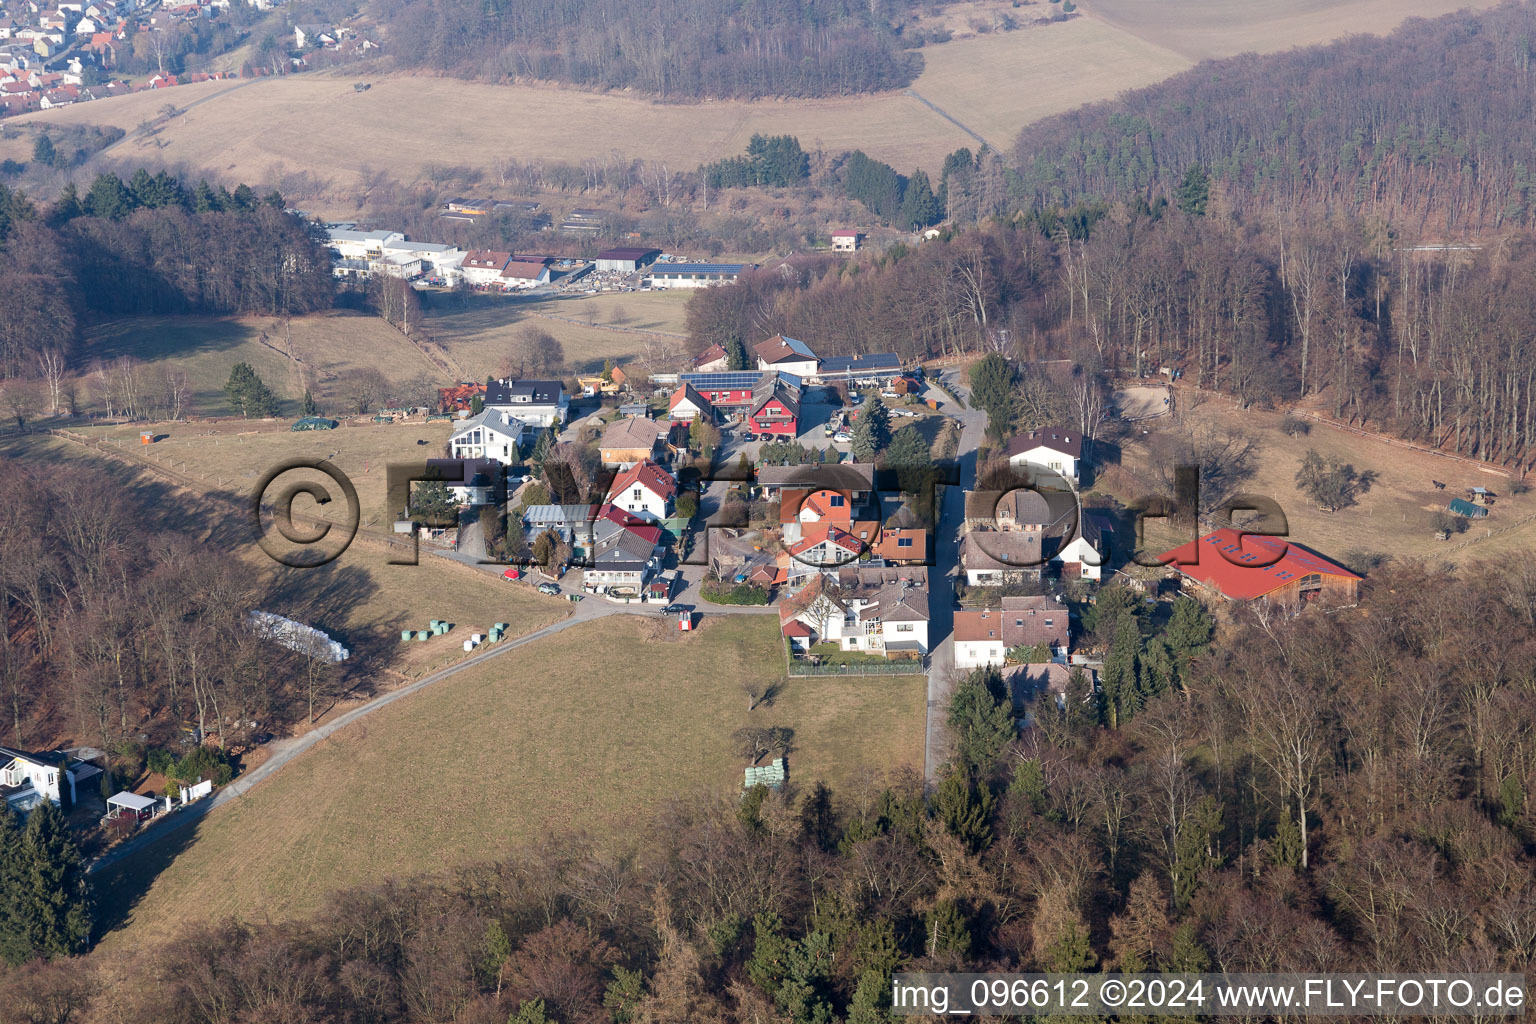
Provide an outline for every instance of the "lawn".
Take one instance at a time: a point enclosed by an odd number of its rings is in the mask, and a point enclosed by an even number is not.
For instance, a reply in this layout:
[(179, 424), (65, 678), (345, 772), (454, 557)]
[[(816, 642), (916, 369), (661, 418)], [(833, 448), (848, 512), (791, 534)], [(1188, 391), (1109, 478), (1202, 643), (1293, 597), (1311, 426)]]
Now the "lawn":
[[(796, 784), (823, 779), (839, 790), (879, 772), (921, 765), (926, 681), (924, 676), (794, 679), (770, 705), (748, 713), (743, 679), (762, 685), (781, 678), (783, 660), (773, 615), (705, 616), (699, 630), (684, 635), (659, 620), (627, 616), (578, 625), (414, 695), (335, 735), (241, 799), (212, 813), (188, 848), (152, 880), (133, 861), (101, 882), (107, 895), (149, 883), (127, 926), (105, 936), (107, 945), (143, 946), (183, 922), (233, 915), (279, 919), (315, 910), (330, 890), (497, 857), (521, 842), (579, 830), (624, 837), (643, 835), (667, 800), (724, 797), (738, 791), (745, 765), (731, 734), (745, 725), (793, 727), (789, 769)], [(121, 903), (105, 907), (109, 917), (121, 913)]]
[[(337, 377), (357, 368), (379, 368), (392, 383), (401, 384), (426, 376), (439, 381), (444, 375), (413, 344), (379, 318), (339, 310), (284, 320), (264, 317), (154, 316), (124, 318), (99, 325), (89, 332), (80, 366), (128, 355), (142, 364), (143, 379), (158, 388), (167, 370), (176, 369), (187, 374), (189, 389), (187, 414), (228, 416), (232, 413), (223, 389), (233, 365), (248, 362), (281, 400), (283, 416), (298, 417), (307, 377), (322, 404), (341, 406)], [(88, 378), (79, 387), (87, 409), (99, 407)]]

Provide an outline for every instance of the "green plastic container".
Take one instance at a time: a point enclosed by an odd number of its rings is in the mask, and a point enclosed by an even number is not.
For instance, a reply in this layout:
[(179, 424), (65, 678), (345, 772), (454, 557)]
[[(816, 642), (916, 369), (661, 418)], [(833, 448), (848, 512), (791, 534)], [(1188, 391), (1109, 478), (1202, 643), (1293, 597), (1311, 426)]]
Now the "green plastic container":
[(432, 635), (430, 631), (423, 630), (421, 631), (417, 631), (416, 638), (419, 641), (425, 641)]
[(415, 635), (415, 630), (403, 630), (401, 633), (401, 641), (409, 641), (414, 639)]
[(441, 624), (442, 620), (436, 619), (429, 619), (429, 628), (435, 629)]

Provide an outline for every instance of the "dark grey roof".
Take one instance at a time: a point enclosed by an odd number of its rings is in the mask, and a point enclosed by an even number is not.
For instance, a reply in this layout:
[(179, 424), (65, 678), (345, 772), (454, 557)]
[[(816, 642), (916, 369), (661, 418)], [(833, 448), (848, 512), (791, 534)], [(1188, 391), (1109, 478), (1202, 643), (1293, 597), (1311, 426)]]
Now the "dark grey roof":
[(903, 365), (899, 356), (894, 353), (877, 353), (862, 356), (822, 358), (818, 372), (822, 376), (847, 374), (856, 375), (860, 373), (900, 373)]
[[(753, 396), (752, 409), (754, 413), (770, 400), (776, 398), (788, 409), (791, 415), (798, 417), (800, 389), (798, 385), (798, 378), (774, 372), (765, 373), (753, 388)], [(793, 386), (783, 379), (785, 375), (796, 381)]]
[(556, 405), (563, 392), (563, 383), (557, 380), (523, 380), (502, 379), (489, 381), (484, 402), (485, 406), (513, 405)]
[(1067, 427), (1043, 427), (1017, 436), (1010, 440), (1006, 449), (1007, 455), (1011, 457), (1041, 446), (1069, 455), (1074, 458), (1080, 458), (1082, 450), (1082, 437), (1080, 432)]
[(830, 465), (762, 466), (758, 468), (756, 481), (759, 486), (772, 487), (799, 487), (840, 491), (869, 490), (873, 488), (875, 466), (871, 463), (839, 463)]
[(642, 568), (655, 555), (656, 545), (628, 529), (621, 529), (595, 544), (592, 555), (592, 561), (597, 568), (608, 570), (629, 565)]

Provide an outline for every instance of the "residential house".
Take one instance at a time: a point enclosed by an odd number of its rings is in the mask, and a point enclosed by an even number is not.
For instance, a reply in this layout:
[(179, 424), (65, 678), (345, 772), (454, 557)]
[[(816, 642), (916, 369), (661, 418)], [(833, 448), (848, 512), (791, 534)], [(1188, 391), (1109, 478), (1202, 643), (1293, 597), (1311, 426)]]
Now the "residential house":
[(1303, 547), (1282, 538), (1245, 534), (1231, 528), (1222, 528), (1161, 555), (1159, 559), (1179, 573), (1189, 589), (1199, 594), (1216, 595), (1231, 601), (1262, 600), (1291, 610), (1312, 602), (1353, 605), (1357, 600), (1361, 576)]
[(862, 356), (842, 357), (830, 357), (821, 359), (815, 372), (809, 376), (816, 381), (825, 384), (848, 384), (861, 387), (873, 386), (886, 387), (901, 379), (904, 371), (900, 357), (894, 353), (877, 353)]
[(954, 611), (955, 667), (965, 669), (1004, 664), (1008, 651), (1020, 646), (1048, 648), (1053, 659), (1067, 657), (1070, 638), (1070, 626), (1066, 607), (1050, 596), (1004, 597), (999, 608)]
[(1042, 536), (1036, 533), (1020, 532), (978, 532), (967, 533), (960, 542), (960, 556), (968, 586), (1004, 586), (1040, 579), (1041, 567), (1048, 558), (1042, 554)]
[(520, 419), (502, 410), (487, 407), (474, 417), (457, 422), (450, 436), (450, 451), (455, 459), (492, 459), (504, 467), (520, 461), (519, 448), (523, 438), (524, 424)]
[(845, 592), (826, 575), (815, 575), (800, 591), (780, 601), (781, 631), (793, 648), (803, 653), (818, 643), (836, 643), (840, 649), (894, 657), (922, 657), (928, 650), (929, 602), (925, 587), (904, 579)]
[(832, 248), (834, 252), (853, 252), (858, 250), (864, 238), (864, 234), (855, 229), (843, 228), (831, 231)]
[(1083, 451), (1083, 439), (1080, 432), (1064, 427), (1045, 427), (1016, 436), (1010, 440), (1005, 450), (1010, 465), (1020, 469), (1042, 471), (1066, 478), (1074, 487), (1079, 483)]
[(639, 595), (652, 574), (660, 568), (660, 547), (656, 542), (630, 529), (620, 528), (612, 530), (601, 540), (595, 540), (586, 567), (583, 571), (583, 587), (602, 593), (624, 592), (628, 594)]
[(527, 289), (549, 284), (551, 280), (551, 271), (549, 265), (539, 261), (518, 259), (514, 258), (505, 264), (496, 282), (502, 288), (512, 290)]
[(1074, 504), (1060, 512), (1055, 511), (1044, 495), (1024, 487), (1006, 491), (971, 491), (965, 495), (965, 531), (960, 550), (968, 586), (1006, 585), (1039, 578), (1041, 567), (1049, 558), (1055, 544), (1059, 542), (1058, 530), (1071, 521)]
[(692, 386), (686, 383), (679, 386), (669, 399), (669, 418), (673, 420), (683, 420), (690, 421), (701, 417), (707, 422), (712, 422), (715, 418), (714, 407)]
[(782, 506), (798, 507), (805, 495), (817, 490), (833, 490), (847, 494), (854, 507), (863, 507), (870, 503), (874, 494), (874, 465), (869, 463), (842, 463), (833, 465), (761, 466), (757, 469), (756, 482), (766, 500), (779, 500)]
[(646, 418), (622, 418), (614, 421), (607, 426), (602, 435), (599, 446), (600, 457), (603, 464), (624, 468), (641, 461), (653, 458), (660, 436), (660, 427), (657, 422)]
[(671, 514), (677, 491), (676, 483), (668, 473), (650, 459), (645, 459), (627, 468), (615, 476), (607, 497), (608, 502), (647, 520), (656, 521), (667, 519)]
[(569, 544), (577, 553), (591, 550), (598, 506), (590, 504), (541, 504), (527, 506), (522, 511), (522, 518), (526, 527), (525, 535), (530, 544), (543, 533), (551, 532)]
[(1083, 509), (1080, 515), (1076, 535), (1051, 556), (1051, 562), (1060, 566), (1063, 578), (1078, 578), (1095, 581), (1100, 579), (1109, 560), (1114, 527), (1114, 521), (1106, 511), (1099, 509)]
[(864, 551), (877, 539), (880, 532), (876, 511), (867, 504), (856, 502), (852, 494), (842, 490), (824, 489), (804, 491), (797, 488), (783, 490), (779, 506), (780, 530), (785, 543), (796, 543), (802, 538), (805, 530), (813, 526), (834, 526), (856, 538)]
[(30, 753), (0, 746), (0, 793), (13, 811), (24, 812), (37, 806), (46, 799), (59, 806), (65, 786), (73, 804), (77, 796), (77, 783), (99, 774), (101, 769), (75, 758), (61, 773), (60, 764), (71, 760), (59, 752)]
[(439, 389), (439, 413), (450, 413), (469, 410), (472, 406), (475, 397), (481, 397), (482, 403), (486, 390), (486, 384), (474, 382), (462, 382), (455, 386)]
[(472, 216), (480, 216), (489, 215), (493, 209), (493, 202), (488, 199), (474, 199), (454, 198), (445, 202), (445, 208), (448, 212), (466, 214)]
[(820, 358), (804, 342), (781, 335), (777, 335), (760, 343), (753, 348), (759, 371), (781, 371), (793, 374), (800, 378), (813, 377), (816, 373)]
[[(693, 386), (714, 407), (730, 410), (744, 409), (752, 404), (754, 391), (765, 375), (757, 370), (698, 373), (683, 373), (678, 375), (679, 383)], [(798, 388), (801, 380), (790, 374), (780, 374), (785, 384)]]
[(486, 287), (497, 284), (505, 267), (512, 257), (510, 252), (483, 250), (471, 250), (461, 263), (459, 272), (465, 281), (474, 286)]
[(750, 429), (758, 433), (791, 438), (797, 436), (800, 405), (800, 386), (788, 382), (795, 379), (779, 372), (770, 372), (763, 375), (753, 390), (752, 401), (748, 408), (747, 421)]
[(871, 548), (871, 556), (888, 564), (901, 565), (926, 564), (928, 556), (929, 531), (921, 527), (894, 527), (888, 524), (880, 530), (878, 538)]
[(427, 459), (428, 474), (446, 483), (449, 491), (459, 503), (473, 506), (483, 506), (499, 503), (504, 489), (504, 463), (494, 458)]
[(557, 380), (524, 380), (503, 378), (488, 382), (484, 403), (486, 408), (505, 412), (532, 427), (557, 427), (566, 420), (570, 401), (569, 396), (565, 394), (562, 382)]
[(729, 366), (729, 356), (725, 349), (719, 343), (710, 345), (692, 360), (692, 369), (697, 372), (706, 373), (727, 371)]
[(829, 524), (814, 524), (801, 527), (799, 540), (787, 544), (779, 559), (785, 580), (791, 588), (797, 588), (818, 575), (836, 576), (840, 568), (858, 561), (865, 552), (867, 543), (841, 527)]

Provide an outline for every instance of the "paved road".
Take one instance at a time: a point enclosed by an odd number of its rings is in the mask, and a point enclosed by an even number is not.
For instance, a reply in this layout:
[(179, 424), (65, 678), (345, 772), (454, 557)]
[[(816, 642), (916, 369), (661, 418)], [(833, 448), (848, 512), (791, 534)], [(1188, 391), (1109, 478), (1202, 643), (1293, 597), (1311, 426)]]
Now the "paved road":
[[(969, 407), (970, 395), (957, 372), (941, 375), (940, 381), (945, 388), (967, 403), (967, 409), (960, 410), (951, 402), (941, 401), (940, 410), (958, 419), (962, 426), (956, 458), (959, 464), (960, 486), (944, 488), (936, 531), (933, 576), (930, 581), (929, 661), (926, 717), (924, 771), (926, 782), (934, 783), (946, 753), (945, 734), (945, 711), (955, 678), (953, 630), (953, 586), (959, 571), (958, 547), (964, 515), (964, 491), (974, 486), (976, 471), (976, 452), (985, 430), (986, 414)], [(938, 392), (930, 390), (926, 397), (942, 397)]]

